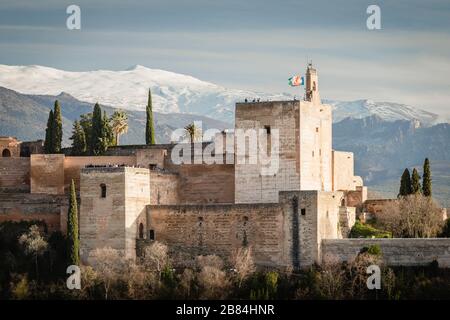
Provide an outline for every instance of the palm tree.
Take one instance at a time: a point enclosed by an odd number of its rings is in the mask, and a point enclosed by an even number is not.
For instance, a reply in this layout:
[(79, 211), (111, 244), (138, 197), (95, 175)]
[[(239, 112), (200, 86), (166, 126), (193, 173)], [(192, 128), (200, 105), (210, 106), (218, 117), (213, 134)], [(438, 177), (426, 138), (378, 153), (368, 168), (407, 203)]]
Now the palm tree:
[(128, 118), (126, 113), (123, 111), (119, 110), (114, 112), (111, 118), (111, 124), (112, 130), (114, 134), (115, 140), (115, 144), (119, 146), (119, 136), (125, 133), (127, 133), (128, 129), (128, 121), (127, 123)]
[(192, 143), (201, 138), (202, 134), (201, 129), (196, 126), (195, 123), (191, 123), (184, 128), (186, 132), (186, 137), (188, 137), (190, 142)]

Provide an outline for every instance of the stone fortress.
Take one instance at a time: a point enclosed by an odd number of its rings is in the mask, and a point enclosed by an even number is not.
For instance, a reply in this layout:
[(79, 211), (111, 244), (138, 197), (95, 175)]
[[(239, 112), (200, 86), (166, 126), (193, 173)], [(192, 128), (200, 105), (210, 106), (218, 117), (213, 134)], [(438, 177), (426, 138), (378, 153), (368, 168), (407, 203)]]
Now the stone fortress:
[[(256, 263), (261, 266), (285, 268), (301, 268), (332, 259), (336, 261), (348, 261), (354, 258), (364, 246), (380, 244), (385, 262), (392, 265), (424, 265), (436, 260), (443, 267), (450, 267), (450, 239), (348, 239), (349, 231), (355, 222), (356, 216), (367, 209), (367, 188), (360, 177), (354, 175), (352, 153), (332, 150), (332, 111), (330, 106), (321, 103), (316, 69), (309, 65), (306, 72), (306, 92), (304, 100), (236, 103), (235, 130), (264, 129), (268, 137), (276, 131), (278, 135), (277, 170), (272, 174), (261, 174), (263, 165), (247, 163), (248, 154), (237, 154), (235, 146), (245, 141), (233, 141), (232, 147), (227, 142), (222, 144), (220, 157), (235, 160), (230, 163), (214, 163), (175, 164), (172, 159), (176, 144), (116, 146), (110, 148), (104, 156), (67, 156), (63, 154), (42, 154), (42, 142), (20, 142), (10, 137), (0, 137), (0, 221), (39, 220), (45, 221), (49, 229), (65, 232), (66, 226), (69, 188), (72, 178), (75, 182), (79, 198), (80, 252), (83, 262), (89, 262), (96, 248), (110, 247), (121, 251), (127, 258), (135, 259), (146, 245), (156, 240), (167, 244), (172, 251), (193, 254), (216, 254), (226, 257), (236, 248), (251, 245)], [(203, 149), (213, 146), (215, 141), (200, 144)]]

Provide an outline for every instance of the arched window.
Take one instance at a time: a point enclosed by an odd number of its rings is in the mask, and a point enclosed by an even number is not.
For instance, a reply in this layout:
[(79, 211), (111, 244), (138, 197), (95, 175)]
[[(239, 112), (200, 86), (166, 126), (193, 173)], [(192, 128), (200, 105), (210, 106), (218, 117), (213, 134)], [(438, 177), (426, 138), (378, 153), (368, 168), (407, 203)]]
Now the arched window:
[(2, 157), (11, 157), (11, 153), (9, 149), (4, 149), (2, 152)]
[(317, 82), (313, 81), (313, 91), (316, 91), (316, 83)]
[(144, 227), (143, 223), (140, 223), (139, 226), (139, 239), (143, 239), (144, 237)]
[(342, 207), (346, 206), (345, 198), (344, 197), (341, 201), (341, 205)]
[(106, 186), (103, 182), (101, 185), (100, 183), (101, 193), (101, 198), (106, 198), (107, 188), (106, 190)]

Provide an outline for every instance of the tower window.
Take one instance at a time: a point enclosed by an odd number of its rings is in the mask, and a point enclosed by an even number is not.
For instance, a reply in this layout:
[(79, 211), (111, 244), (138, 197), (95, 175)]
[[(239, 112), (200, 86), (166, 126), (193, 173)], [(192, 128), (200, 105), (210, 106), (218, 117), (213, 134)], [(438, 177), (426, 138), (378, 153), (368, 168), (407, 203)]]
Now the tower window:
[(139, 225), (139, 239), (143, 239), (144, 237), (144, 226), (141, 222)]
[(313, 81), (313, 91), (316, 91), (316, 83), (317, 82)]
[(153, 229), (151, 230), (149, 230), (149, 239), (151, 240), (155, 240), (155, 233)]
[(9, 149), (4, 149), (2, 152), (2, 157), (11, 157), (11, 153)]
[(314, 157), (314, 151), (312, 151), (312, 157)]
[(103, 182), (101, 185), (100, 183), (101, 193), (101, 198), (106, 198), (107, 191), (106, 186)]
[(316, 128), (316, 132), (318, 133), (319, 132), (319, 128), (317, 126)]
[(267, 126), (264, 126), (264, 130), (265, 129), (267, 134), (270, 135), (271, 133), (271, 127), (269, 125), (265, 125)]
[(306, 215), (306, 209), (305, 208), (301, 208), (301, 215), (304, 215), (302, 216)]

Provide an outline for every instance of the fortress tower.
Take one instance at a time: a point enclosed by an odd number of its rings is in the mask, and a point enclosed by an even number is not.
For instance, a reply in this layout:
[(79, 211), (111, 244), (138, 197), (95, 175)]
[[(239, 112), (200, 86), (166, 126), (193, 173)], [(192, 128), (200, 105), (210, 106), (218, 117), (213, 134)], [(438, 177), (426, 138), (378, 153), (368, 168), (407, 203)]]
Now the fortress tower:
[(311, 61), (308, 65), (306, 72), (306, 81), (305, 96), (305, 100), (308, 101), (312, 102), (313, 104), (320, 105), (321, 103), (320, 95), (318, 85), (318, 78), (317, 71), (316, 69), (312, 67), (312, 63)]
[[(261, 174), (263, 166), (259, 163), (255, 164), (244, 163), (247, 159), (237, 154), (235, 169), (235, 199), (236, 203), (278, 202), (278, 195), (280, 191), (333, 191), (332, 171), (332, 113), (331, 106), (321, 104), (318, 86), (318, 78), (317, 71), (309, 64), (306, 71), (306, 95), (305, 100), (277, 101), (250, 103), (236, 103), (235, 125), (236, 133), (240, 130), (245, 132), (266, 130), (268, 134), (269, 145), (273, 145), (272, 139), (276, 139), (275, 130), (279, 139), (279, 150), (270, 150), (276, 156), (278, 163), (278, 170), (272, 175)], [(236, 145), (240, 143), (237, 139)]]

